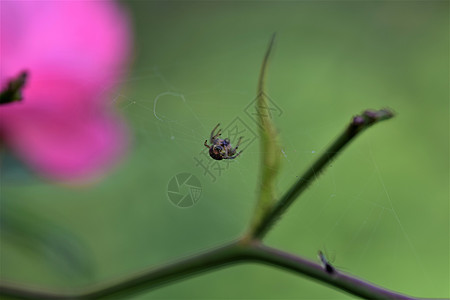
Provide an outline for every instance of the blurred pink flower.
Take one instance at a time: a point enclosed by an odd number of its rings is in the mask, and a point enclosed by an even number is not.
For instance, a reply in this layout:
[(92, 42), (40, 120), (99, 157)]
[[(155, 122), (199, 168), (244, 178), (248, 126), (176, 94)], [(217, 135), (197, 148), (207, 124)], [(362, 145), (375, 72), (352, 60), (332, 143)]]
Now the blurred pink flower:
[(60, 180), (91, 178), (103, 171), (123, 152), (126, 141), (125, 129), (120, 121), (108, 108), (112, 106), (111, 89), (119, 84), (127, 70), (131, 47), (130, 27), (126, 13), (113, 1), (1, 1), (1, 18), (0, 55), (1, 59), (0, 82), (2, 90), (10, 79), (18, 76), (22, 70), (28, 70), (28, 79), (24, 88), (22, 101), (0, 106), (0, 140), (38, 172), (49, 178)]

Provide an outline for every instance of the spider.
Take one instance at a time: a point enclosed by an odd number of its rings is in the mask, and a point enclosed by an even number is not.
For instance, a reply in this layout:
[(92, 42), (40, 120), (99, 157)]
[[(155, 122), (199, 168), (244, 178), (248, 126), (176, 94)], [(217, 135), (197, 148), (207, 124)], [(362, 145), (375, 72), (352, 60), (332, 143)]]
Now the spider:
[(207, 140), (205, 140), (204, 145), (209, 149), (209, 153), (212, 158), (216, 160), (229, 159), (234, 159), (242, 153), (242, 151), (236, 154), (236, 152), (241, 142), (243, 137), (240, 137), (235, 147), (233, 149), (230, 143), (230, 139), (228, 138), (223, 139), (219, 138), (221, 135), (221, 128), (216, 133), (216, 131), (220, 125), (220, 122), (212, 131), (210, 137), (210, 143), (213, 145), (209, 146), (207, 143)]

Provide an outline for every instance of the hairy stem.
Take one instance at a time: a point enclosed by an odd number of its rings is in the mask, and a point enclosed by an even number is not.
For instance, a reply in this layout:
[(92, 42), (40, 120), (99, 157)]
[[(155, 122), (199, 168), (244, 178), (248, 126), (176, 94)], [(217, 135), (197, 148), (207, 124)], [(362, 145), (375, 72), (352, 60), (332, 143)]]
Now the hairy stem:
[(284, 195), (275, 205), (270, 212), (265, 215), (263, 219), (250, 235), (256, 238), (262, 238), (276, 221), (294, 201), (317, 177), (332, 160), (332, 159), (363, 130), (380, 121), (391, 118), (394, 115), (389, 110), (383, 109), (384, 110), (375, 111), (367, 110), (362, 114), (354, 117), (352, 121), (345, 130), (334, 142), (312, 165), (288, 191)]

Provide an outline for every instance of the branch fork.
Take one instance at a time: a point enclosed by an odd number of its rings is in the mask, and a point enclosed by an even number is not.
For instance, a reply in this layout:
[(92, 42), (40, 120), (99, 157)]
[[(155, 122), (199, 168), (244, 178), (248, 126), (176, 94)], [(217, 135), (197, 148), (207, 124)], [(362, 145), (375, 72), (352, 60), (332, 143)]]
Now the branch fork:
[[(261, 153), (262, 153), (261, 164), (260, 191), (253, 219), (247, 232), (240, 238), (227, 244), (197, 254), (157, 268), (152, 267), (138, 274), (121, 279), (117, 281), (79, 291), (59, 292), (50, 292), (26, 288), (4, 282), (0, 283), (0, 295), (24, 299), (94, 299), (127, 296), (143, 291), (147, 291), (165, 284), (194, 275), (229, 265), (245, 262), (254, 262), (278, 267), (313, 279), (359, 297), (373, 299), (415, 299), (410, 297), (385, 289), (342, 272), (338, 270), (322, 259), (320, 263), (310, 261), (301, 257), (264, 245), (262, 240), (278, 219), (301, 194), (309, 186), (313, 183), (319, 173), (361, 132), (375, 124), (393, 117), (393, 113), (387, 109), (367, 110), (361, 114), (353, 117), (350, 123), (322, 155), (308, 168), (282, 197), (276, 197), (274, 189), (276, 177), (280, 166), (281, 148), (278, 143), (277, 131), (271, 119), (260, 113)], [(267, 106), (267, 97), (265, 92), (268, 63), (275, 39), (273, 34), (262, 65), (257, 90), (257, 108)]]

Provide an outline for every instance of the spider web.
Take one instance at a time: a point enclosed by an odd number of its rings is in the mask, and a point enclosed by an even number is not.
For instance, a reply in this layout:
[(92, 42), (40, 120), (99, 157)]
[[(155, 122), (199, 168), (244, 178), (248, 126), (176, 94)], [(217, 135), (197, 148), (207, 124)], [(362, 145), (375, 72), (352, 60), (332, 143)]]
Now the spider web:
[[(135, 133), (144, 139), (166, 143), (168, 148), (183, 149), (187, 147), (197, 149), (186, 156), (184, 165), (193, 173), (198, 175), (203, 185), (208, 185), (221, 192), (226, 192), (226, 188), (220, 187), (224, 176), (235, 176), (244, 186), (253, 184), (241, 161), (246, 155), (259, 157), (260, 153), (257, 142), (258, 128), (252, 113), (255, 103), (252, 89), (246, 90), (234, 90), (227, 88), (225, 84), (218, 83), (201, 90), (192, 90), (180, 88), (164, 75), (163, 68), (154, 67), (143, 75), (131, 78), (134, 83), (149, 82), (159, 90), (152, 96), (141, 98), (131, 96), (124, 92), (118, 93), (113, 100), (122, 112), (133, 111)], [(312, 243), (316, 250), (327, 248), (337, 253), (337, 264), (352, 273), (361, 274), (367, 269), (366, 263), (368, 259), (377, 261), (383, 257), (383, 252), (376, 252), (377, 258), (371, 249), (377, 247), (379, 233), (385, 232), (379, 228), (386, 223), (392, 224), (397, 243), (389, 249), (399, 258), (405, 255), (411, 258), (416, 270), (421, 278), (432, 286), (433, 282), (424, 265), (423, 261), (410, 236), (409, 229), (403, 223), (399, 213), (395, 207), (396, 199), (391, 196), (378, 163), (372, 152), (371, 143), (366, 143), (363, 155), (369, 155), (370, 159), (367, 167), (373, 171), (360, 184), (354, 185), (351, 199), (346, 202), (337, 213), (332, 211), (338, 201), (342, 201), (344, 197), (349, 197), (348, 193), (341, 193), (340, 184), (332, 163), (325, 175), (320, 175), (314, 185), (325, 189), (326, 196), (318, 200), (312, 196), (297, 205), (305, 208), (301, 214), (311, 214), (307, 207), (311, 205), (311, 201), (319, 201), (321, 209), (313, 219), (303, 222), (301, 232), (309, 232), (322, 225), (324, 218), (329, 225), (327, 230), (316, 234)], [(323, 122), (315, 126), (300, 130), (305, 143), (300, 147), (289, 138), (284, 138), (282, 151), (283, 167), (280, 177), (283, 187), (289, 186), (300, 174), (299, 165), (310, 162), (323, 152), (326, 145), (319, 148), (308, 146), (308, 140), (312, 140), (317, 133), (332, 132), (344, 125), (331, 122)], [(229, 137), (233, 146), (240, 134), (245, 136), (242, 145), (243, 154), (237, 160), (215, 161), (208, 157), (208, 150), (203, 145), (204, 140), (209, 138), (210, 131), (220, 121), (225, 137)], [(339, 236), (343, 225), (353, 213), (355, 206), (364, 206), (364, 214), (355, 219), (350, 236), (338, 242), (335, 236)], [(212, 101), (208, 103), (201, 100), (200, 96), (224, 94), (228, 97), (247, 98), (247, 103)], [(271, 105), (265, 109), (276, 120), (284, 113), (282, 105), (271, 99)], [(381, 191), (377, 201), (369, 200), (366, 193), (367, 189)], [(201, 106), (206, 106), (212, 112), (208, 115), (202, 114)], [(233, 212), (223, 212), (221, 217), (233, 219)], [(171, 153), (169, 149), (162, 159), (170, 160)], [(172, 114), (172, 110), (183, 110), (183, 115)], [(227, 120), (222, 120), (220, 116), (227, 116)], [(316, 252), (310, 256), (315, 257)]]

